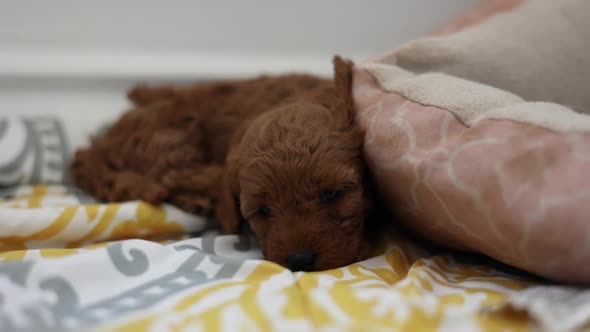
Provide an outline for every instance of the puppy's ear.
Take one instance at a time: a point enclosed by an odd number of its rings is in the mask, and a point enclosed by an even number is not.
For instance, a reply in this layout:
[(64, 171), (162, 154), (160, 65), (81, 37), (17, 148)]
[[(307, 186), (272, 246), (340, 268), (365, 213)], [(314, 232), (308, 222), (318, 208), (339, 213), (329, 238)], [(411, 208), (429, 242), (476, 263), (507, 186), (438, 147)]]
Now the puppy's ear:
[(218, 222), (226, 233), (235, 234), (240, 232), (241, 226), (243, 219), (240, 210), (238, 195), (239, 195), (238, 168), (238, 160), (229, 156), (227, 159), (221, 183), (220, 191), (218, 195), (218, 200), (216, 208), (216, 217)]
[(354, 105), (352, 93), (352, 78), (353, 62), (349, 60), (343, 58), (339, 56), (334, 56), (333, 60), (334, 74), (334, 82), (336, 91), (338, 95), (341, 99), (343, 103), (345, 110), (347, 116), (349, 120), (354, 120)]

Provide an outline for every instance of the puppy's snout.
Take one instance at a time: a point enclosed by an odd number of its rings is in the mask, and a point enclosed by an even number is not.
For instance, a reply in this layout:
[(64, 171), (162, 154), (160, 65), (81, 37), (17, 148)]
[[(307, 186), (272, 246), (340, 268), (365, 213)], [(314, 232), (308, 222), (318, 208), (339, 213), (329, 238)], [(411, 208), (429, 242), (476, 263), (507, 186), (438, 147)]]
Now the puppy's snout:
[(312, 252), (308, 251), (297, 253), (289, 255), (286, 260), (287, 266), (291, 271), (312, 271), (315, 266), (316, 254)]

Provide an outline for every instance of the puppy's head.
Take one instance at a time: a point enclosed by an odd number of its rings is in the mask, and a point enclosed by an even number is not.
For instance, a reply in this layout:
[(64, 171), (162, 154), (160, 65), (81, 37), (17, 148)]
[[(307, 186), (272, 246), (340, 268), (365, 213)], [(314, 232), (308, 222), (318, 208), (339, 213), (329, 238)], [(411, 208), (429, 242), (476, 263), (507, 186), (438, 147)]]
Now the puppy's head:
[(351, 64), (335, 58), (336, 95), (332, 101), (297, 101), (283, 106), (262, 115), (249, 125), (236, 151), (230, 154), (223, 186), (229, 189), (220, 198), (230, 204), (219, 204), (218, 216), (226, 230), (237, 231), (239, 221), (247, 222), (259, 241), (265, 258), (294, 270), (322, 270), (343, 266), (363, 258), (367, 253), (368, 246), (365, 241), (365, 223), (371, 207), (370, 191), (365, 166), (362, 159), (362, 133), (355, 124), (350, 94)]

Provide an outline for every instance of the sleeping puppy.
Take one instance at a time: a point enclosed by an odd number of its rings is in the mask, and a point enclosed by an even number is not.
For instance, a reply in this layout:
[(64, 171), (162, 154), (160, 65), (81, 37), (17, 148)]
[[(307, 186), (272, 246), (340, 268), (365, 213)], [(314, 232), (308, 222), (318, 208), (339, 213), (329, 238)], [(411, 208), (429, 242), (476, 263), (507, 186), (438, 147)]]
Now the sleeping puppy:
[(129, 96), (137, 108), (126, 114), (102, 136), (95, 139), (90, 148), (78, 151), (71, 166), (75, 183), (100, 198), (112, 201), (142, 199), (152, 203), (170, 202), (189, 212), (205, 214), (212, 212), (226, 233), (238, 233), (245, 222), (258, 239), (265, 258), (296, 271), (322, 270), (344, 266), (364, 258), (368, 253), (367, 232), (373, 209), (373, 193), (369, 174), (362, 158), (363, 133), (355, 123), (351, 92), (352, 64), (336, 56), (334, 62), (335, 73), (333, 81), (304, 75), (289, 75), (234, 82), (202, 83), (185, 89), (166, 87), (159, 88), (139, 87), (130, 92)]
[(371, 210), (369, 179), (362, 157), (363, 134), (355, 124), (351, 94), (351, 77), (350, 64), (335, 58), (335, 75), (336, 91), (326, 95), (316, 96), (279, 106), (260, 115), (235, 137), (227, 158), (217, 210), (217, 216), (225, 229), (233, 232), (237, 231), (240, 222), (247, 222), (259, 240), (265, 258), (295, 270), (327, 269), (342, 266), (363, 258), (367, 253), (364, 227)]

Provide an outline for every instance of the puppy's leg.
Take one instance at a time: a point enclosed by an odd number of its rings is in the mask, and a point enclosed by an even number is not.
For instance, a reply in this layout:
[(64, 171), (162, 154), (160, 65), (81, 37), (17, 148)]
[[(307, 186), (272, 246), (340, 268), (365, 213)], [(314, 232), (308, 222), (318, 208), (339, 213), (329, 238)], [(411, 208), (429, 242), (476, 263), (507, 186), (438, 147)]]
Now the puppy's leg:
[(116, 170), (106, 162), (102, 155), (93, 150), (81, 150), (76, 153), (71, 168), (71, 174), (76, 183), (79, 187), (101, 199), (113, 202), (117, 202), (140, 199), (153, 204), (159, 204), (167, 198), (168, 192), (166, 188), (155, 181), (149, 178), (135, 172), (127, 170)]
[(169, 197), (169, 190), (153, 179), (133, 171), (126, 170), (113, 173), (112, 178), (112, 188), (108, 194), (107, 199), (113, 202), (119, 202), (139, 199), (148, 203), (155, 204), (160, 204)]
[(218, 222), (226, 233), (234, 234), (239, 232), (245, 221), (242, 217), (240, 210), (239, 197), (238, 198), (239, 193), (238, 170), (237, 163), (231, 156), (228, 160), (221, 179), (217, 198), (215, 214)]
[(212, 215), (213, 208), (213, 199), (205, 194), (183, 193), (174, 193), (169, 200), (171, 204), (185, 211), (196, 215), (208, 217)]
[(211, 165), (196, 165), (189, 168), (178, 170), (172, 170), (163, 176), (162, 182), (168, 189), (172, 193), (170, 199), (171, 203), (187, 211), (202, 215), (212, 215), (214, 202), (222, 171), (222, 166), (213, 164)]

